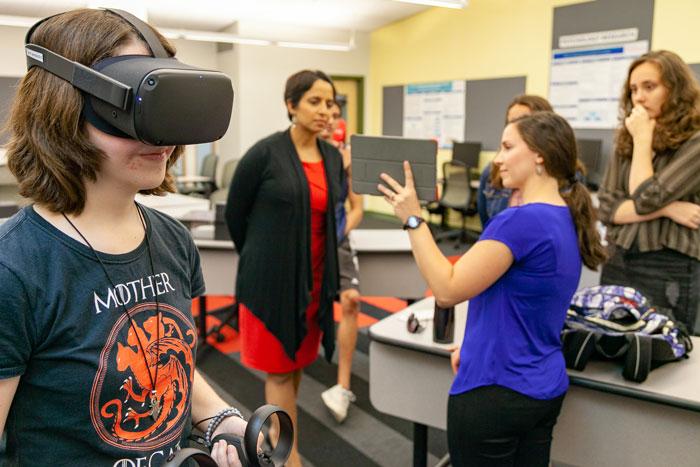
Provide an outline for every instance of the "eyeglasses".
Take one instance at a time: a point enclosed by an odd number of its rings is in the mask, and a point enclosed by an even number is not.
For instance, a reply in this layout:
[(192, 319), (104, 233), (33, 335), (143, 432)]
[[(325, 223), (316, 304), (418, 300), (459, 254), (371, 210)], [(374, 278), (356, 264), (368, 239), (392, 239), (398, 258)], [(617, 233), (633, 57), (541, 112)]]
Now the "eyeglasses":
[(407, 331), (412, 334), (419, 333), (426, 328), (420, 324), (420, 320), (416, 317), (414, 313), (411, 313), (408, 318), (407, 323)]

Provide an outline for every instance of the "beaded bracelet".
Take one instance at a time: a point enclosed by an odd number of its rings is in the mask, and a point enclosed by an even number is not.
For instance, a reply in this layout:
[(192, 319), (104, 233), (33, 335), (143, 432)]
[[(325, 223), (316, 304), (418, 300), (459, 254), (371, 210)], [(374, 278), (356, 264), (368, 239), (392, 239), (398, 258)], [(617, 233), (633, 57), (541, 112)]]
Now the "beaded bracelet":
[(233, 407), (229, 407), (218, 412), (211, 420), (208, 424), (206, 432), (205, 431), (204, 441), (207, 447), (211, 449), (212, 445), (211, 441), (215, 430), (225, 418), (232, 416), (236, 416), (244, 420), (245, 420), (243, 416), (239, 410)]

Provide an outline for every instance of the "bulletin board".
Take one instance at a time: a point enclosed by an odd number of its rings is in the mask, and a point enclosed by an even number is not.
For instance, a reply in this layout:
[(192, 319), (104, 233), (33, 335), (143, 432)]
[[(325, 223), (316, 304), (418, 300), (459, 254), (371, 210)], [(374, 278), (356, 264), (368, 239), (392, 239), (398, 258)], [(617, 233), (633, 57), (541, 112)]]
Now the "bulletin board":
[[(654, 6), (654, 0), (596, 0), (596, 1), (581, 3), (554, 8), (552, 43), (551, 47), (553, 55), (560, 47), (560, 37), (604, 31), (615, 31), (631, 29), (636, 29), (636, 35), (634, 41), (646, 41), (651, 44), (651, 40)], [(602, 143), (602, 153), (603, 159), (600, 164), (605, 168), (608, 159), (613, 150), (614, 128), (577, 128), (575, 123), (574, 128), (577, 138), (588, 139), (600, 139)], [(626, 70), (614, 69), (610, 68), (609, 71), (617, 74), (621, 73), (623, 81), (626, 76)], [(619, 44), (607, 44), (607, 47), (619, 46)], [(616, 98), (620, 98), (621, 83)], [(551, 87), (548, 99), (557, 98), (551, 95)], [(561, 107), (555, 110), (566, 113)], [(618, 78), (606, 78), (611, 81)]]
[(549, 100), (555, 111), (566, 118), (573, 128), (588, 129), (614, 129), (619, 124), (618, 115), (620, 91), (625, 81), (628, 68), (634, 60), (649, 50), (649, 41), (644, 40), (617, 44), (608, 44), (568, 49), (556, 49), (552, 51), (550, 75)]
[[(453, 83), (453, 89), (464, 89), (462, 96), (454, 99), (438, 100), (421, 109), (436, 112), (430, 106), (442, 109), (442, 128), (447, 128), (442, 138), (457, 141), (480, 141), (484, 150), (493, 151), (499, 147), (501, 134), (504, 124), (506, 108), (514, 97), (525, 92), (527, 79), (523, 76), (501, 78), (442, 82)], [(435, 86), (441, 83), (419, 83), (406, 85), (388, 86), (383, 88), (382, 135), (392, 136), (435, 137), (427, 132), (422, 136), (415, 136), (415, 133), (407, 134), (407, 128), (405, 124), (407, 115), (417, 115), (417, 109), (409, 107), (412, 101), (406, 99), (409, 90), (418, 89), (417, 86)], [(420, 123), (429, 130), (430, 128), (429, 117)], [(464, 111), (460, 113), (456, 106), (463, 106)], [(445, 144), (441, 147), (451, 147), (451, 144)], [(452, 118), (444, 118), (448, 115)]]
[(433, 83), (409, 84), (403, 88), (403, 114), (402, 135), (410, 138), (433, 139), (437, 141), (440, 148), (452, 148), (452, 141), (462, 141), (464, 136), (465, 120), (465, 103), (466, 81), (446, 81)]

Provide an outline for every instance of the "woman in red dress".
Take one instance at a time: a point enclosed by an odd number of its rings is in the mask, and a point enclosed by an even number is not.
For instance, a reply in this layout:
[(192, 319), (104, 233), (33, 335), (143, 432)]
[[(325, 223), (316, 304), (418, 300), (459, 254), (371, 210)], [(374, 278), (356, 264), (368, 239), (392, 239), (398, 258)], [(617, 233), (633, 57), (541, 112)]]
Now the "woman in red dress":
[[(335, 91), (330, 79), (323, 72), (303, 70), (288, 78), (284, 98), (292, 125), (287, 131), (275, 133), (255, 144), (240, 161), (230, 187), (226, 213), (227, 224), (240, 256), (236, 293), (238, 302), (242, 360), (245, 365), (266, 372), (265, 393), (267, 402), (278, 405), (291, 414), (297, 433), (296, 400), (303, 369), (316, 359), (322, 340), (327, 360), (331, 358), (334, 348), (333, 300), (338, 288), (337, 246), (334, 211), (342, 181), (342, 157), (336, 149), (318, 137), (328, 123), (335, 100)], [(288, 463), (291, 467), (301, 465), (295, 441), (294, 448)]]

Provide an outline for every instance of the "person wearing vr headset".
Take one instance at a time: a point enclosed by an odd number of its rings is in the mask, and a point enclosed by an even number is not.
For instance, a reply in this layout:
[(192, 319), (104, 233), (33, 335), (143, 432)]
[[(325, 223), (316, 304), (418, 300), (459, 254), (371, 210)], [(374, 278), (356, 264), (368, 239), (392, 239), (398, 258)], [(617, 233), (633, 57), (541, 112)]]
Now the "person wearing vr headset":
[[(19, 183), (20, 194), (33, 201), (0, 227), (0, 380), (0, 432), (7, 432), (7, 448), (0, 456), (1, 465), (162, 465), (170, 454), (186, 446), (194, 418), (209, 440), (222, 432), (243, 436), (247, 423), (221, 399), (195, 369), (197, 335), (191, 312), (191, 300), (205, 291), (198, 252), (187, 230), (174, 219), (134, 202), (136, 193), (162, 195), (174, 188), (168, 169), (181, 155), (184, 144), (216, 139), (228, 125), (232, 96), (230, 81), (224, 75), (184, 65), (173, 58), (175, 50), (156, 30), (127, 13), (117, 10), (82, 9), (56, 15), (40, 22), (28, 32), (26, 49), (30, 68), (19, 84), (8, 124), (7, 164)], [(221, 441), (210, 448), (219, 466), (240, 465), (235, 448)], [(203, 133), (177, 132), (189, 115), (205, 118)], [(198, 98), (212, 103), (207, 110), (176, 106)], [(162, 115), (161, 105), (173, 101), (175, 115)], [(214, 96), (207, 94), (209, 89), (224, 90)]]
[(452, 464), (458, 466), (528, 465), (546, 467), (549, 463), (551, 436), (568, 384), (560, 334), (570, 301), (579, 281), (582, 263), (594, 270), (606, 257), (595, 225), (595, 215), (589, 193), (576, 177), (577, 146), (573, 131), (565, 119), (551, 112), (539, 112), (513, 120), (503, 131), (500, 150), (494, 161), (499, 170), (504, 188), (521, 190), (522, 204), (504, 210), (487, 224), (479, 240), (453, 265), (439, 250), (421, 216), (421, 207), (416, 195), (410, 165), (405, 161), (405, 187), (384, 173), (379, 188), (408, 230), (416, 262), (440, 306), (448, 307), (469, 299), (468, 322), (461, 347), (452, 353), (452, 365), (456, 375), (450, 393), (447, 418), (449, 450)]
[[(240, 255), (236, 287), (238, 304), (242, 362), (247, 366), (266, 372), (265, 391), (266, 401), (281, 407), (290, 414), (297, 432), (296, 401), (303, 369), (316, 360), (321, 342), (329, 362), (335, 347), (333, 301), (339, 288), (335, 210), (339, 197), (343, 174), (342, 158), (337, 149), (319, 137), (328, 125), (335, 100), (335, 89), (330, 78), (321, 71), (302, 70), (289, 77), (284, 92), (287, 114), (292, 123), (289, 129), (274, 134), (256, 143), (240, 161), (230, 186), (226, 210), (226, 220), (233, 240)], [(301, 466), (296, 439), (287, 465)]]

